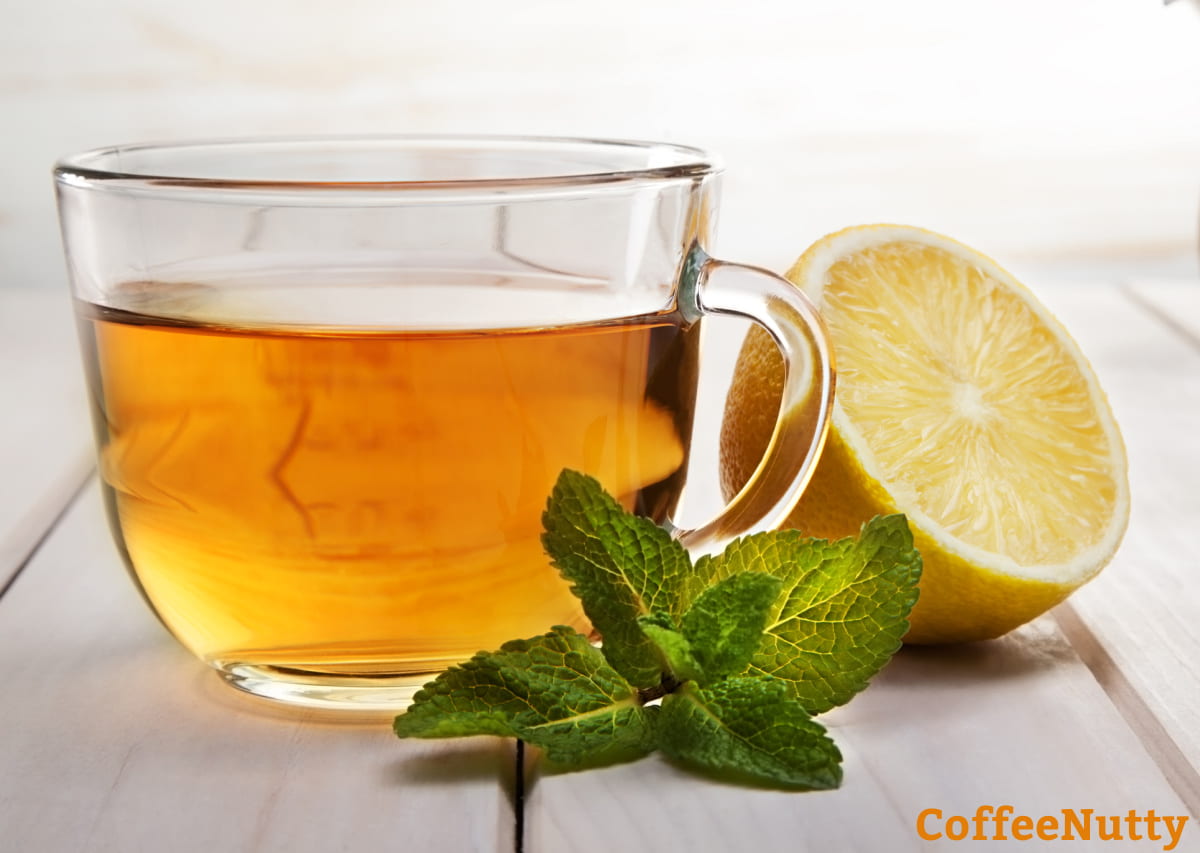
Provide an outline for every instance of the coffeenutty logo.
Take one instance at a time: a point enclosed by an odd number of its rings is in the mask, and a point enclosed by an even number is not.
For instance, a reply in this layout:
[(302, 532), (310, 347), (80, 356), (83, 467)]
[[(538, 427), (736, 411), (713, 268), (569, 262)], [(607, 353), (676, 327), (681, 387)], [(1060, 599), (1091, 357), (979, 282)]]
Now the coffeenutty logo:
[(1012, 805), (980, 805), (971, 817), (960, 815), (944, 815), (941, 809), (928, 808), (918, 813), (915, 824), (917, 833), (924, 841), (946, 840), (1083, 841), (1164, 841), (1163, 851), (1173, 851), (1180, 841), (1189, 815), (1159, 815), (1152, 808), (1143, 813), (1133, 808), (1123, 815), (1101, 815), (1090, 809), (1062, 809), (1060, 813), (1036, 816), (1016, 814)]

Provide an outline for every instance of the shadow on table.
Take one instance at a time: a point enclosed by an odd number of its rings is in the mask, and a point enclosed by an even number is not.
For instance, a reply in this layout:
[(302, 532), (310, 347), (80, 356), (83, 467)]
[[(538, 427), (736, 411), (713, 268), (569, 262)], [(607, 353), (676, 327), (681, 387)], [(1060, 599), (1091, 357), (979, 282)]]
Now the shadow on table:
[(941, 685), (951, 686), (968, 679), (994, 681), (1025, 678), (1075, 660), (1077, 655), (1049, 617), (1044, 617), (997, 639), (978, 642), (939, 646), (906, 645), (893, 659), (882, 678), (903, 680), (907, 683), (935, 687)]
[(982, 702), (1011, 702), (1025, 691), (1058, 690), (1059, 673), (1079, 666), (1079, 659), (1051, 617), (1042, 618), (995, 640), (944, 646), (904, 646), (872, 681), (865, 691), (845, 706), (836, 708), (821, 717), (823, 722), (841, 726), (892, 725), (897, 708), (905, 708), (907, 713), (918, 713), (928, 721), (935, 718), (950, 721), (968, 714)]
[(496, 780), (498, 774), (506, 779), (513, 775), (515, 764), (515, 747), (512, 741), (491, 737), (479, 737), (454, 740), (430, 741), (437, 746), (427, 746), (419, 752), (400, 757), (388, 763), (384, 770), (387, 783), (403, 786), (417, 784), (449, 785), (453, 786), (465, 783)]

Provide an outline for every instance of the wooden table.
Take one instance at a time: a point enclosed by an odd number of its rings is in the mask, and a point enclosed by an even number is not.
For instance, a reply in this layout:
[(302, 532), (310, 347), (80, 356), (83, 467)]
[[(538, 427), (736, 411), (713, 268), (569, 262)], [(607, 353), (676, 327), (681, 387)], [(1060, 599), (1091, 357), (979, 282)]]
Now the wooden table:
[[(1162, 850), (1166, 840), (1116, 843), (921, 841), (915, 823), (925, 808), (970, 817), (980, 805), (1012, 804), (1019, 815), (1060, 815), (1063, 809), (1200, 817), (1200, 532), (1200, 282), (1097, 282), (1039, 289), (1091, 357), (1112, 401), (1128, 445), (1134, 501), (1132, 524), (1116, 560), (1100, 577), (1051, 614), (999, 641), (944, 649), (905, 649), (853, 703), (824, 717), (845, 755), (845, 783), (835, 792), (791, 794), (727, 786), (689, 776), (657, 758), (585, 773), (549, 775), (505, 741), (399, 742), (382, 719), (351, 723), (267, 707), (224, 686), (166, 635), (139, 599), (112, 547), (91, 470), (90, 432), (66, 298), (0, 290), (0, 691), (0, 851), (198, 851), (517, 850), (545, 853), (654, 849), (664, 851), (900, 851), (934, 849)], [(1176, 850), (1200, 851), (1200, 827), (1191, 819)]]

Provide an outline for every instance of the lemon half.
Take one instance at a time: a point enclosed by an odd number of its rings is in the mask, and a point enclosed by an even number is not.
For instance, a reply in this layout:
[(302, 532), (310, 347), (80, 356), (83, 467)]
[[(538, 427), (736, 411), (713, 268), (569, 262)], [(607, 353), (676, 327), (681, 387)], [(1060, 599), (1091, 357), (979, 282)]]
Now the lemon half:
[[(1069, 334), (1027, 289), (990, 259), (946, 237), (905, 225), (856, 226), (823, 238), (807, 250), (786, 276), (815, 302), (829, 328), (838, 367), (838, 390), (828, 443), (808, 487), (786, 525), (825, 539), (853, 535), (874, 514), (906, 513), (925, 564), (920, 594), (906, 641), (918, 643), (969, 641), (999, 636), (1046, 611), (1100, 571), (1116, 551), (1127, 524), (1130, 504), (1125, 453), (1118, 426), (1092, 369)], [(778, 409), (783, 367), (768, 336), (755, 328), (740, 353), (722, 432), (722, 484), (727, 494), (736, 493), (760, 460)]]

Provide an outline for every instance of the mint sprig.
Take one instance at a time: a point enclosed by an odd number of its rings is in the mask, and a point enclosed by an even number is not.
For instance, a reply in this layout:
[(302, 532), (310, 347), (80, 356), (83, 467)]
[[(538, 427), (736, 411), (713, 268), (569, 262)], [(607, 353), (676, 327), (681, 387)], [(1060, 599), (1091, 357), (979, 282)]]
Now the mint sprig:
[(843, 703), (865, 687), (899, 647), (917, 591), (921, 563), (903, 515), (876, 518), (865, 524), (858, 539), (813, 540), (791, 530), (759, 534), (732, 542), (722, 554), (692, 562), (685, 549), (651, 521), (629, 514), (589, 476), (565, 470), (556, 484), (543, 518), (543, 545), (604, 641), (599, 649), (575, 630), (559, 626), (539, 637), (513, 641), (447, 670), (415, 695), (413, 705), (394, 722), (399, 737), (448, 737), (483, 734), (515, 737), (540, 748), (549, 763), (573, 769), (633, 759), (657, 749), (678, 762), (724, 778), (796, 789), (835, 788), (841, 780), (840, 751), (812, 715)]

